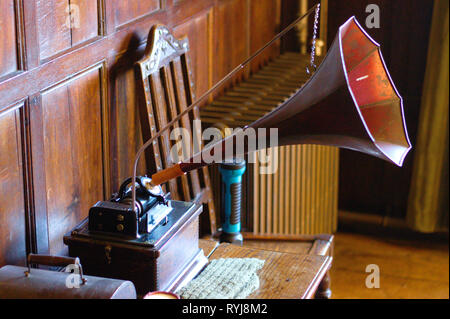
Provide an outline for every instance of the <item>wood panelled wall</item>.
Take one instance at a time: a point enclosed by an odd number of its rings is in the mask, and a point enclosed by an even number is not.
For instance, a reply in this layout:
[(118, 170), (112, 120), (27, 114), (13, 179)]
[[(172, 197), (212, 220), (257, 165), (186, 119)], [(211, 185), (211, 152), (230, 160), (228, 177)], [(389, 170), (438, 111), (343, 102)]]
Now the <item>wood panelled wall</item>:
[[(137, 80), (134, 63), (141, 57), (150, 27), (157, 23), (168, 25), (178, 37), (188, 36), (190, 43), (191, 55), (197, 95), (203, 92), (273, 36), (278, 30), (280, 0), (143, 0), (137, 1), (107, 0), (1, 0), (0, 5), (0, 264), (24, 264), (27, 252), (62, 254), (66, 252), (61, 237), (87, 215), (89, 207), (98, 200), (107, 198), (130, 173), (134, 154), (143, 141), (139, 107), (143, 99)], [(141, 173), (145, 173), (145, 160), (140, 167)]]

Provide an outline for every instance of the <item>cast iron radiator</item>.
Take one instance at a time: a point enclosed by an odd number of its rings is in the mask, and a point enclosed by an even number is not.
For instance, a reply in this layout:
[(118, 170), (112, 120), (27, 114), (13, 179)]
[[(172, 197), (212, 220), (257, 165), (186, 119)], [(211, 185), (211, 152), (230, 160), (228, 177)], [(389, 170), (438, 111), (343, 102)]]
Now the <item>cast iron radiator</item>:
[[(247, 170), (243, 179), (242, 222), (243, 231), (250, 232), (256, 235), (299, 235), (325, 233), (333, 233), (337, 226), (338, 164), (338, 149), (333, 147), (312, 145), (279, 146), (271, 150), (272, 156), (278, 157), (278, 168), (274, 174), (260, 174), (259, 170), (263, 164), (247, 164)], [(203, 126), (227, 127), (243, 127), (275, 108), (302, 86), (308, 78), (305, 69), (309, 62), (310, 56), (292, 52), (286, 52), (270, 62), (245, 80), (229, 89), (210, 104), (202, 108), (200, 116)], [(220, 207), (220, 175), (216, 164), (211, 169), (211, 176), (216, 207)]]

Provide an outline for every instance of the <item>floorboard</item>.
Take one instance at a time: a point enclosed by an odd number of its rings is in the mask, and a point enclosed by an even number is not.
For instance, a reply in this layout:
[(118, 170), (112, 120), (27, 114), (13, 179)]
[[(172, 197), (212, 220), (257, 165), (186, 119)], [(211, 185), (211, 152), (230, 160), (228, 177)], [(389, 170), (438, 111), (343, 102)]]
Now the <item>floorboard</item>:
[[(377, 236), (348, 233), (336, 233), (335, 241), (334, 259), (331, 274), (333, 298), (342, 299), (365, 298), (363, 299), (397, 298), (401, 299), (406, 298), (449, 298), (449, 259), (448, 242), (437, 242), (429, 240), (408, 240), (385, 238)], [(366, 288), (366, 278), (372, 273), (366, 273), (366, 267), (371, 264), (378, 265), (380, 276), (380, 288)]]

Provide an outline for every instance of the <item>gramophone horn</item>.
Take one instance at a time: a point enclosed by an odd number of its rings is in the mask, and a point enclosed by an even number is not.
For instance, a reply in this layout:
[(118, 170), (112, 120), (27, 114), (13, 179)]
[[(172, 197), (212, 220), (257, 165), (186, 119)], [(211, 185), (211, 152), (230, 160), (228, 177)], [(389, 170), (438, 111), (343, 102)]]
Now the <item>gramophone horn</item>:
[(406, 155), (411, 147), (404, 122), (402, 99), (396, 89), (384, 63), (378, 44), (365, 33), (354, 17), (342, 25), (326, 57), (316, 72), (305, 85), (281, 106), (250, 125), (254, 128), (265, 127), (277, 127), (279, 131), (279, 145), (300, 144), (314, 144), (331, 145), (355, 150), (381, 158), (401, 166)]
[[(257, 128), (277, 128), (279, 145), (306, 144), (330, 145), (359, 151), (388, 161), (400, 166), (411, 147), (408, 137), (404, 119), (402, 99), (395, 87), (384, 62), (378, 44), (366, 34), (355, 18), (352, 17), (340, 27), (337, 35), (327, 55), (317, 70), (305, 85), (281, 105), (244, 129), (253, 128), (259, 133), (258, 138), (268, 138), (269, 130), (258, 131)], [(204, 149), (187, 161), (178, 164), (156, 173), (152, 177), (152, 184), (160, 184), (191, 170), (209, 164), (202, 161), (203, 155), (214, 153), (217, 145), (221, 144), (221, 152), (224, 152), (231, 139), (236, 140), (236, 133), (213, 145)], [(233, 152), (233, 156), (244, 155)]]

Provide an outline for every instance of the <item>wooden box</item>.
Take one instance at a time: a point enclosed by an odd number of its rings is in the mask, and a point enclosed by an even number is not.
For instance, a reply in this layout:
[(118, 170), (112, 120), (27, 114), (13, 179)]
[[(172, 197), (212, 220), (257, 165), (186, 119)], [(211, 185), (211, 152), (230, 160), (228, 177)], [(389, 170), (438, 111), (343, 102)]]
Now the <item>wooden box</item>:
[(88, 229), (88, 222), (87, 218), (64, 237), (64, 242), (69, 248), (69, 255), (73, 257), (79, 257), (83, 266), (85, 273), (89, 275), (128, 280), (133, 282), (140, 297), (151, 291), (163, 291), (174, 290), (180, 285), (192, 279), (204, 266), (208, 262), (203, 252), (199, 247), (198, 217), (202, 210), (202, 206), (197, 204), (178, 201), (171, 201), (174, 209), (169, 215), (168, 224), (158, 226), (154, 231), (139, 238), (125, 238), (117, 236), (109, 236), (90, 233)]

